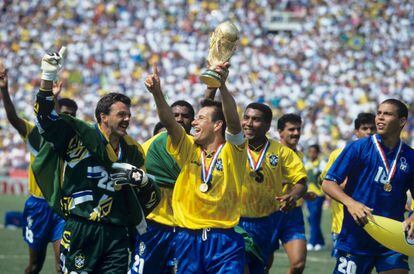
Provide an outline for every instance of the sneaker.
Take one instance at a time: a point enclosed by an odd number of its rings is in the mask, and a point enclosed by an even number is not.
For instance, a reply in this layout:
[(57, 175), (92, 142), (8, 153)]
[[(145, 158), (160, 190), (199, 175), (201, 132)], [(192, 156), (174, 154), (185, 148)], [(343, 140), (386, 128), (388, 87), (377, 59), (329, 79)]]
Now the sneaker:
[(324, 246), (319, 244), (316, 244), (313, 248), (314, 251), (318, 251), (322, 250)]
[(310, 251), (314, 250), (314, 246), (312, 244), (308, 243), (306, 247), (307, 247), (307, 251)]

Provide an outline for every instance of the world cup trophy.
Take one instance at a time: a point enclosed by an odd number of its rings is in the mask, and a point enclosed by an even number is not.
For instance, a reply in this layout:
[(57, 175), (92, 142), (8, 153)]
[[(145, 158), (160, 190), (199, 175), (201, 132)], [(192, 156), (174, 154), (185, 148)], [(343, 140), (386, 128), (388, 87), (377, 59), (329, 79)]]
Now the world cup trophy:
[(200, 75), (200, 80), (208, 86), (208, 87), (217, 88), (221, 86), (221, 75), (214, 70), (217, 65), (228, 61), (236, 50), (237, 44), (239, 37), (239, 32), (237, 28), (234, 24), (229, 21), (227, 21), (218, 25), (215, 30), (210, 37), (210, 42), (209, 51), (207, 59), (208, 63), (208, 69)]

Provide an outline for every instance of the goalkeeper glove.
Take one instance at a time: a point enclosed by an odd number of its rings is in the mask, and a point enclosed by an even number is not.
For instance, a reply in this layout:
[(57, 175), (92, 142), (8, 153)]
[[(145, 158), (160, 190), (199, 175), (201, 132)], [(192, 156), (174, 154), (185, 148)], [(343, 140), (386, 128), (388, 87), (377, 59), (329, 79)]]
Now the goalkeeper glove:
[(51, 53), (47, 53), (43, 56), (41, 64), (41, 68), (42, 72), (41, 79), (44, 80), (51, 81), (55, 81), (57, 77), (57, 74), (62, 67), (63, 61), (64, 56), (66, 51), (66, 47), (62, 47), (59, 51), (57, 54), (57, 52)]
[(143, 170), (136, 167), (130, 164), (126, 163), (113, 163), (111, 168), (115, 170), (110, 174), (110, 178), (114, 183), (114, 187), (119, 188), (125, 185), (129, 185), (141, 188), (147, 185), (148, 181), (148, 178), (146, 174)]

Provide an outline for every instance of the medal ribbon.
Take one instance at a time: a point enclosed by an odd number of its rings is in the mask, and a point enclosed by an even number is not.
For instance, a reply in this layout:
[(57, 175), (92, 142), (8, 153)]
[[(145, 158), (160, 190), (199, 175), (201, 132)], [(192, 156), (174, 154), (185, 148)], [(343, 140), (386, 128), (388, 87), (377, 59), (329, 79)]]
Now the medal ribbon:
[(259, 170), (262, 164), (269, 146), (269, 142), (267, 139), (265, 146), (260, 154), (257, 162), (255, 162), (251, 154), (249, 147), (247, 147), (247, 149), (248, 159), (249, 165), (253, 171), (255, 171)]
[(382, 161), (385, 167), (386, 172), (388, 176), (387, 181), (389, 183), (390, 183), (395, 174), (397, 163), (401, 150), (402, 144), (401, 140), (400, 139), (399, 145), (395, 158), (392, 162), (391, 169), (390, 168), (387, 161), (385, 153), (383, 150), (381, 145), (377, 138), (376, 134), (375, 133), (372, 137), (375, 145)]
[(201, 163), (202, 167), (201, 174), (202, 180), (204, 183), (208, 183), (211, 180), (214, 167), (217, 161), (219, 155), (222, 149), (224, 144), (221, 144), (215, 153), (213, 158), (208, 167), (206, 165), (205, 157), (205, 153), (206, 152), (202, 151), (201, 156)]

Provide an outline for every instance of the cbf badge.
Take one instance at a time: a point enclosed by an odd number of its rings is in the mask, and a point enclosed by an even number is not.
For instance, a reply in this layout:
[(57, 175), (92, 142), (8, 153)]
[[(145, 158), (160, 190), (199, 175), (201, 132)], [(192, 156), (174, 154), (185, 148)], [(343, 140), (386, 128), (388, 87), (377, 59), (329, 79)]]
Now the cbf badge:
[(144, 254), (146, 247), (145, 243), (144, 242), (140, 242), (139, 247), (139, 256), (142, 256)]
[(278, 157), (276, 155), (272, 154), (270, 155), (269, 156), (269, 162), (271, 166), (276, 167), (278, 162)]
[(85, 263), (86, 257), (81, 254), (80, 254), (75, 257), (75, 267), (78, 269), (82, 269), (84, 267)]
[(223, 171), (223, 165), (222, 160), (223, 159), (219, 158), (216, 163), (216, 166), (215, 167), (217, 171)]

